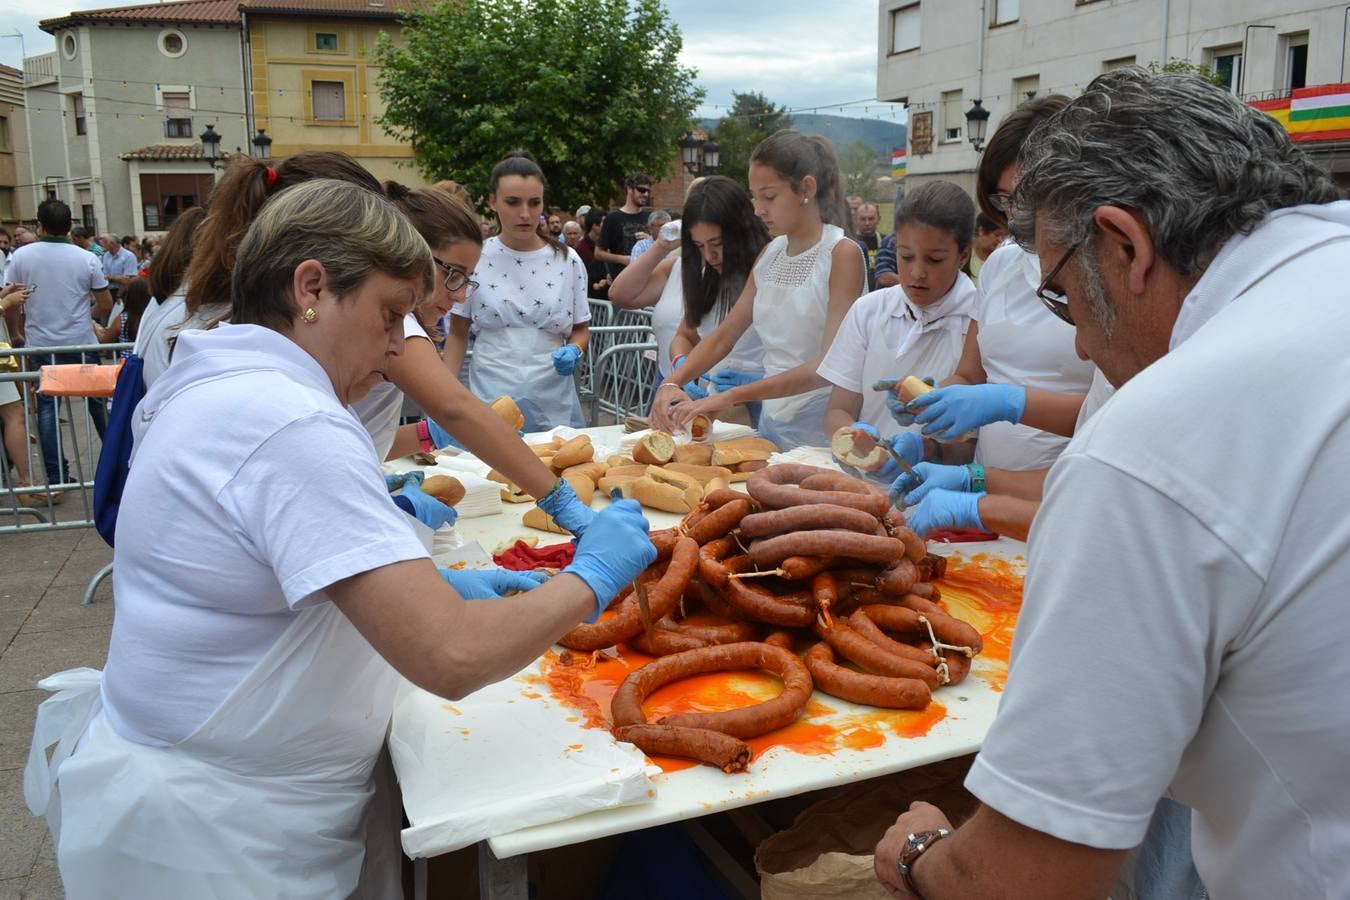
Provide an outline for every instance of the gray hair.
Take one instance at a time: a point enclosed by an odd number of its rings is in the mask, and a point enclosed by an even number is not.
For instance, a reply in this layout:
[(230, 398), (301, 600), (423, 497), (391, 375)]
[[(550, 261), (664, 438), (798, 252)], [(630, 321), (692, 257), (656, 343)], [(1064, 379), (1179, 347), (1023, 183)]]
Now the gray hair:
[(647, 223), (649, 227), (668, 222), (672, 219), (671, 213), (667, 210), (663, 209), (657, 209), (652, 211), (649, 215)]
[(382, 196), (365, 187), (334, 179), (313, 179), (283, 190), (265, 204), (240, 243), (233, 271), (231, 321), (237, 324), (256, 324), (280, 331), (288, 330), (296, 315), (290, 287), (293, 273), (302, 262), (313, 259), (325, 266), (330, 286), (340, 299), (351, 295), (374, 271), (415, 282), (420, 296), (434, 290), (434, 267), (430, 249), (408, 218)]
[[(1021, 150), (1012, 224), (1015, 240), (1030, 250), (1035, 244), (1037, 221), (1056, 245), (1079, 246), (1078, 259), (1091, 295), (1101, 286), (1100, 273), (1095, 271), (1095, 209), (1106, 204), (1138, 211), (1146, 219), (1158, 257), (1186, 276), (1204, 269), (1223, 245), (1235, 235), (1249, 233), (1272, 211), (1302, 204), (1337, 201), (1335, 182), (1291, 142), (1285, 130), (1273, 119), (1197, 75), (1153, 74), (1135, 66), (1097, 76), (1077, 99), (1032, 130)], [(1088, 299), (1107, 329), (1115, 318), (1102, 296)]]

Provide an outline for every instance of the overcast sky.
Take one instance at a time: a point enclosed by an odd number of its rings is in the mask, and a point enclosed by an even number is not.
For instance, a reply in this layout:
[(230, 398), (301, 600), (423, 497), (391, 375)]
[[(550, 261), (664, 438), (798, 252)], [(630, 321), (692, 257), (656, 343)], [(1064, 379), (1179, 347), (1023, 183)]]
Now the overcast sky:
[[(684, 35), (684, 63), (698, 69), (698, 83), (708, 91), (700, 116), (718, 117), (731, 102), (731, 91), (761, 92), (774, 102), (794, 110), (890, 119), (895, 109), (870, 102), (838, 107), (851, 101), (868, 101), (875, 96), (877, 51), (877, 0), (730, 0), (667, 0), (667, 6)], [(55, 50), (54, 38), (36, 27), (39, 18), (54, 17), (73, 10), (123, 5), (111, 0), (0, 0), (0, 62), (20, 66), (20, 41), (12, 35), (16, 27), (23, 35), (28, 56)]]

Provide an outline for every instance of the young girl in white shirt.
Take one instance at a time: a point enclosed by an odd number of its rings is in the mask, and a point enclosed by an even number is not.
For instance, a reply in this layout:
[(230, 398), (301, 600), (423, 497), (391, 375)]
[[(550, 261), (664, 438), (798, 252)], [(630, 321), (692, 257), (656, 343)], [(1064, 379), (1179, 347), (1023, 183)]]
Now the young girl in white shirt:
[[(825, 441), (838, 429), (849, 425), (891, 445), (912, 467), (924, 458), (924, 441), (917, 424), (904, 429), (890, 416), (883, 393), (870, 388), (880, 380), (921, 372), (945, 379), (959, 363), (974, 304), (976, 287), (962, 269), (970, 255), (975, 213), (974, 203), (963, 190), (948, 181), (928, 182), (906, 196), (894, 217), (899, 285), (871, 292), (851, 307), (817, 372), (833, 385), (823, 424)], [(891, 480), (899, 474), (899, 466), (890, 458), (875, 477)]]
[[(752, 155), (749, 180), (756, 213), (775, 237), (761, 253), (743, 293), (722, 324), (694, 348), (677, 373), (662, 383), (651, 412), (655, 427), (678, 430), (700, 413), (716, 419), (736, 403), (764, 400), (758, 431), (783, 448), (822, 444), (821, 424), (829, 398), (829, 385), (816, 371), (849, 307), (860, 297), (865, 283), (865, 266), (861, 250), (843, 232), (847, 214), (837, 157), (827, 139), (783, 129), (759, 144)], [(688, 398), (679, 385), (697, 379), (726, 359), (738, 340), (753, 324), (763, 343), (765, 377), (695, 401)]]

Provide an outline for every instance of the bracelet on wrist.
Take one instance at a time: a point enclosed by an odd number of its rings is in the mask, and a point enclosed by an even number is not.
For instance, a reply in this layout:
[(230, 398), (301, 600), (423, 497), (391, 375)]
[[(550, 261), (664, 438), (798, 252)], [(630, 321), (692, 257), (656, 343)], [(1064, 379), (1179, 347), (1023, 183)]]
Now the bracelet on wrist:
[(550, 490), (542, 497), (536, 501), (536, 505), (542, 506), (558, 493), (565, 481), (560, 475)]
[(416, 425), (416, 433), (420, 448), (424, 453), (432, 453), (436, 448), (430, 434), (428, 420), (422, 419)]
[(975, 463), (967, 464), (967, 468), (970, 475), (971, 489), (971, 493), (985, 493), (987, 490), (986, 468), (981, 464)]

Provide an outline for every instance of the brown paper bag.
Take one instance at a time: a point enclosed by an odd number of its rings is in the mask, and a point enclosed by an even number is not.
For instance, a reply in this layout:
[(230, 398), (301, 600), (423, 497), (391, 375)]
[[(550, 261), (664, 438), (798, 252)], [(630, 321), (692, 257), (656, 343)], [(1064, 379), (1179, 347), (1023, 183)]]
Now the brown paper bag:
[(756, 850), (756, 865), (761, 878), (761, 898), (768, 900), (888, 900), (889, 895), (874, 876), (872, 851), (879, 840), (912, 801), (925, 801), (939, 806), (953, 822), (960, 822), (973, 813), (978, 801), (961, 785), (974, 757), (966, 756), (849, 786), (837, 795), (818, 802), (801, 813), (791, 827), (764, 840)]

